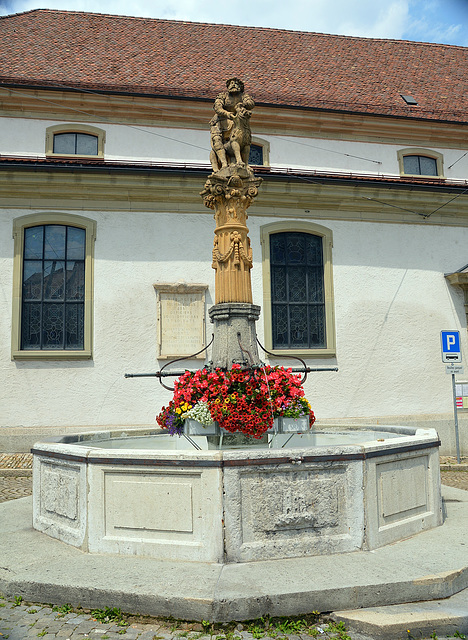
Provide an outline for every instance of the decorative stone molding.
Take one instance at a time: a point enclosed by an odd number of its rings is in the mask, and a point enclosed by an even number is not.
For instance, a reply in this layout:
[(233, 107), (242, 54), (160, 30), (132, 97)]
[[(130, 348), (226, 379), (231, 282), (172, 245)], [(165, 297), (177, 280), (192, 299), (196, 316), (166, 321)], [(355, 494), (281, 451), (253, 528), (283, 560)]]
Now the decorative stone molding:
[(450, 274), (446, 274), (445, 277), (449, 283), (453, 286), (458, 286), (463, 290), (464, 298), (464, 304), (466, 317), (468, 322), (468, 272), (455, 272)]
[(206, 182), (203, 190), (200, 194), (203, 198), (205, 206), (214, 210), (216, 225), (213, 252), (213, 258), (212, 267), (216, 270), (215, 283), (215, 303), (234, 302), (252, 303), (252, 296), (250, 272), (252, 265), (252, 252), (246, 223), (247, 217), (247, 210), (258, 193), (258, 188), (262, 182), (262, 178), (255, 178), (249, 169), (236, 167), (235, 172), (229, 167), (210, 176)]

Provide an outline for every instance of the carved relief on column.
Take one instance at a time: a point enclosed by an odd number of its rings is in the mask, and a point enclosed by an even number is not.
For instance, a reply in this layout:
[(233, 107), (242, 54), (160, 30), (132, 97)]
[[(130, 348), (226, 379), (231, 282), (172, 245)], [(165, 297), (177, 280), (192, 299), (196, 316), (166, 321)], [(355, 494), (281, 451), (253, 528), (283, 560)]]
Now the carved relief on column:
[(246, 169), (239, 169), (237, 173), (225, 176), (222, 171), (209, 177), (201, 194), (207, 207), (213, 209), (216, 225), (213, 252), (213, 261), (212, 265), (216, 272), (215, 281), (215, 304), (226, 302), (239, 302), (252, 303), (252, 296), (250, 272), (252, 265), (252, 252), (246, 223), (247, 217), (247, 209), (258, 194), (258, 188), (262, 180), (253, 176), (252, 172)]

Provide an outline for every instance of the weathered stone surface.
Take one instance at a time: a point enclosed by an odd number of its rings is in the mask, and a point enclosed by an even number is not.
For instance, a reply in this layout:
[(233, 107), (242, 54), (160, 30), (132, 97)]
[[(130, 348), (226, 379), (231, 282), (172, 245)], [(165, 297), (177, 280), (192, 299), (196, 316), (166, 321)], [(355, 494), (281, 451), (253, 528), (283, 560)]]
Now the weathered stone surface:
[(215, 305), (209, 309), (210, 320), (214, 323), (214, 340), (212, 350), (212, 358), (213, 366), (230, 370), (235, 362), (250, 367), (260, 365), (257, 345), (255, 323), (260, 315), (260, 306), (242, 303), (225, 303)]
[(244, 83), (236, 77), (226, 80), (227, 91), (218, 94), (213, 106), (215, 113), (210, 122), (211, 134), (211, 147), (210, 160), (214, 172), (227, 168), (230, 163), (235, 163), (242, 167), (247, 167), (250, 150), (251, 139), (250, 122), (251, 112), (255, 105), (254, 101), (249, 95), (244, 93)]
[[(399, 437), (366, 440), (359, 444), (304, 446), (300, 435), (291, 448), (283, 449), (280, 445), (255, 449), (208, 449), (213, 444), (203, 437), (205, 449), (116, 449), (92, 448), (91, 440), (77, 440), (77, 444), (36, 444), (34, 488), (34, 527), (67, 543), (96, 553), (144, 556), (173, 561), (218, 562), (239, 562), (324, 555), (381, 547), (442, 523), (440, 484), (438, 468), (438, 438), (435, 431), (393, 427)], [(56, 491), (64, 496), (64, 505), (56, 506)], [(173, 440), (175, 448), (184, 439)]]
[(252, 252), (246, 224), (248, 208), (258, 193), (258, 188), (262, 180), (255, 177), (248, 164), (251, 136), (249, 121), (254, 104), (253, 98), (244, 93), (244, 85), (238, 78), (232, 78), (226, 82), (228, 91), (218, 95), (214, 104), (215, 115), (210, 122), (212, 151), (210, 157), (214, 173), (209, 176), (201, 193), (205, 206), (214, 210), (216, 223), (212, 266), (216, 270), (215, 285), (215, 303), (232, 302), (253, 303), (250, 273), (252, 266)]

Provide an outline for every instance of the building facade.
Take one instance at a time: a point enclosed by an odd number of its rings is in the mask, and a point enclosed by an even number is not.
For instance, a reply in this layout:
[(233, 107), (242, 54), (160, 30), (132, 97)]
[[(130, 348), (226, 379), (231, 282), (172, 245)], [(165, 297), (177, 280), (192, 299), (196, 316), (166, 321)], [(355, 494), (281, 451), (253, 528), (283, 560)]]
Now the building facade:
[[(254, 303), (263, 306), (256, 333), (268, 352), (265, 363), (295, 366), (288, 356), (301, 356), (310, 367), (338, 367), (338, 371), (311, 374), (305, 390), (319, 421), (416, 424), (438, 427), (444, 453), (454, 452), (451, 381), (441, 360), (440, 331), (460, 330), (463, 353), (467, 346), (464, 288), (468, 233), (467, 49), (451, 46), (57, 11), (37, 10), (0, 18), (0, 103), (0, 256), (2, 396), (0, 422), (6, 448), (15, 446), (8, 436), (60, 432), (79, 428), (153, 425), (157, 411), (172, 397), (154, 378), (126, 379), (124, 373), (155, 372), (173, 357), (187, 356), (210, 342), (209, 308), (214, 301), (214, 273), (211, 267), (214, 220), (199, 194), (209, 173), (210, 133), (213, 100), (229, 77), (240, 76), (257, 103), (250, 123), (254, 134), (251, 161), (263, 182), (248, 220), (253, 256), (252, 280)], [(181, 367), (200, 368), (206, 356), (184, 360)], [(468, 438), (461, 408), (461, 442), (466, 451)]]

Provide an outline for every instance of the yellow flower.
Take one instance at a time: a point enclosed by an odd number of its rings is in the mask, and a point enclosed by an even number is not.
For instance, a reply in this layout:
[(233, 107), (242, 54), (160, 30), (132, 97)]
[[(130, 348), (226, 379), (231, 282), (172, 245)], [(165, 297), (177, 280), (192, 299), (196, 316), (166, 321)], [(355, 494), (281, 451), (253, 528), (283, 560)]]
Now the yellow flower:
[(175, 411), (177, 414), (181, 414), (181, 412), (182, 412), (180, 408), (179, 407), (175, 409)]

